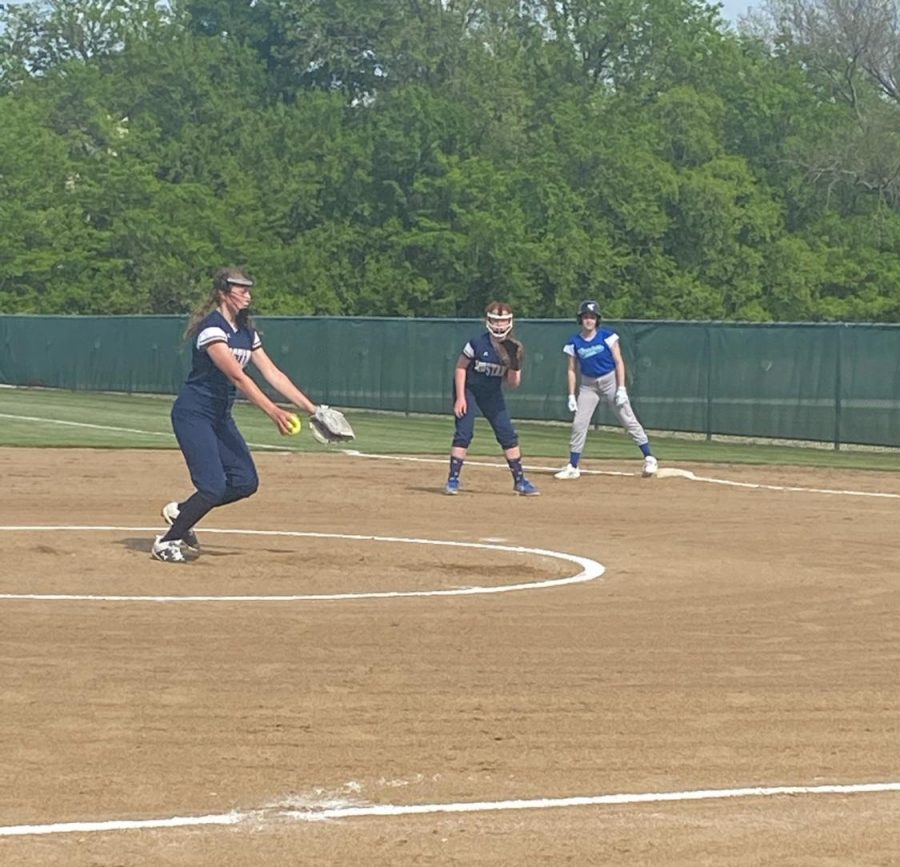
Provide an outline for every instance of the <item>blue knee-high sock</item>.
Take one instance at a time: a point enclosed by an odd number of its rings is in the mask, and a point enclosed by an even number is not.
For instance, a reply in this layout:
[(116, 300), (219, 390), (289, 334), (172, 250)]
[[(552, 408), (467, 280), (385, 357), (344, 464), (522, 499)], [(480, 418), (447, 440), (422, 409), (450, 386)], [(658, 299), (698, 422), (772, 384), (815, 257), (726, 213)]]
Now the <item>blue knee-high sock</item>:
[(649, 442), (646, 443), (639, 446), (642, 453), (645, 457), (651, 456), (652, 454)]
[(581, 457), (581, 453), (577, 452), (570, 452), (569, 462), (571, 466), (577, 468)]
[(507, 458), (507, 462), (512, 473), (514, 481), (517, 484), (523, 480), (524, 476), (524, 472), (520, 458), (514, 459)]
[(450, 459), (450, 463), (449, 480), (458, 479), (462, 470), (464, 459), (451, 456)]

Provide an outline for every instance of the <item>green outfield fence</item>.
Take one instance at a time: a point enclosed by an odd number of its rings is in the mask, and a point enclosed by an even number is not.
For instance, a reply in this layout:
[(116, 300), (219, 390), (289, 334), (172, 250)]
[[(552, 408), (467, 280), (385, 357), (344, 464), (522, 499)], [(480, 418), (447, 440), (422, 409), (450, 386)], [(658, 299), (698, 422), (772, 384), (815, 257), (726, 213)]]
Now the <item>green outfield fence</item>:
[[(707, 322), (624, 321), (606, 323), (621, 335), (631, 398), (644, 425), (650, 429), (729, 435), (900, 447), (900, 326), (868, 324), (762, 324)], [(421, 413), (449, 413), (451, 406), (452, 369), (463, 344), (483, 329), (479, 320), (297, 317), (260, 317), (257, 322), (267, 351), (315, 400), (339, 406)], [(181, 338), (186, 319), (172, 316), (105, 317), (0, 315), (0, 383), (78, 390), (174, 394), (188, 369), (190, 351)], [(527, 347), (523, 386), (510, 394), (511, 412), (518, 419), (567, 420), (564, 342), (578, 328), (573, 321), (529, 320), (517, 322), (517, 333)], [(616, 421), (603, 407), (595, 420), (602, 424)]]

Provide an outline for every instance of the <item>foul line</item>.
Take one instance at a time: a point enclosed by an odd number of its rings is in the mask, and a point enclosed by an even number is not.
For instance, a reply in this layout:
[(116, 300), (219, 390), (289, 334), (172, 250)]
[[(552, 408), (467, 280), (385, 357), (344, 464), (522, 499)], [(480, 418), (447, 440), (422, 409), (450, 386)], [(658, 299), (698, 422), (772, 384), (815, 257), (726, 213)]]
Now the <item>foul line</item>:
[[(606, 568), (597, 561), (576, 555), (546, 549), (494, 544), (400, 537), (316, 532), (203, 528), (203, 534), (223, 534), (368, 541), (489, 550), (510, 553), (542, 556), (574, 563), (582, 569), (574, 576), (523, 583), (491, 586), (466, 586), (442, 590), (378, 591), (335, 594), (212, 596), (144, 596), (77, 594), (29, 594), (1, 593), (0, 600), (138, 602), (268, 602), (327, 601), (415, 597), (431, 597), (494, 594), (517, 591), (541, 589), (591, 581), (603, 575)], [(159, 528), (145, 527), (46, 525), (0, 525), (0, 532), (130, 532), (157, 533)], [(160, 567), (170, 570), (170, 575), (191, 568), (187, 565), (168, 564)]]
[(750, 787), (729, 789), (712, 789), (655, 793), (615, 794), (517, 800), (399, 805), (369, 805), (309, 806), (291, 809), (268, 809), (189, 817), (176, 817), (140, 820), (121, 820), (0, 826), (0, 837), (26, 836), (205, 826), (231, 826), (252, 821), (256, 827), (279, 820), (296, 820), (310, 822), (370, 817), (384, 817), (452, 813), (474, 813), (657, 803), (806, 795), (854, 794), (900, 792), (900, 781), (842, 785)]
[(734, 481), (696, 475), (689, 471), (685, 471), (684, 477), (690, 480), (714, 484), (753, 489), (787, 492), (806, 493), (891, 499), (900, 499), (900, 494), (887, 492), (873, 492), (838, 489), (824, 489), (793, 486), (774, 485)]
[[(900, 494), (896, 493), (832, 489), (824, 489), (795, 486), (788, 486), (734, 481), (698, 475), (689, 470), (662, 467), (658, 474), (663, 478), (682, 478), (692, 481), (751, 489), (787, 492), (895, 499), (900, 499)], [(427, 458), (410, 456), (367, 453), (346, 448), (343, 453), (349, 456), (370, 459), (446, 464), (446, 458)], [(629, 477), (642, 474), (637, 473), (580, 468), (582, 475), (592, 475)], [(467, 460), (465, 465), (492, 468), (507, 468), (506, 464)], [(551, 467), (529, 464), (527, 469), (536, 471), (553, 473), (560, 469), (559, 465)]]
[[(811, 488), (799, 486), (787, 486), (742, 482), (697, 475), (688, 470), (672, 470), (667, 475), (711, 484), (761, 490), (892, 499), (900, 499), (900, 493), (870, 492), (852, 490)], [(113, 426), (4, 413), (0, 413), (0, 418), (15, 420), (67, 426), (175, 439), (172, 433)], [(427, 458), (410, 456), (367, 453), (347, 448), (343, 453), (350, 456), (372, 459), (427, 463), (446, 464), (446, 458)], [(581, 475), (597, 475), (627, 477), (641, 474), (621, 471), (597, 470), (581, 468)], [(282, 445), (248, 442), (252, 448), (291, 453), (298, 451)], [(507, 469), (506, 464), (468, 460), (466, 465)], [(548, 466), (528, 465), (529, 470), (552, 473), (558, 471), (558, 466)], [(663, 468), (663, 475), (668, 468)]]
[[(52, 424), (71, 427), (92, 429), (118, 433), (134, 434), (155, 437), (164, 437), (174, 441), (175, 437), (171, 431), (163, 432), (89, 423), (70, 421), (52, 418), (35, 417), (3, 413), (0, 413), (0, 418), (3, 418), (20, 421), (36, 422), (42, 425)], [(295, 451), (284, 446), (258, 443), (247, 443), (253, 448), (283, 451)]]

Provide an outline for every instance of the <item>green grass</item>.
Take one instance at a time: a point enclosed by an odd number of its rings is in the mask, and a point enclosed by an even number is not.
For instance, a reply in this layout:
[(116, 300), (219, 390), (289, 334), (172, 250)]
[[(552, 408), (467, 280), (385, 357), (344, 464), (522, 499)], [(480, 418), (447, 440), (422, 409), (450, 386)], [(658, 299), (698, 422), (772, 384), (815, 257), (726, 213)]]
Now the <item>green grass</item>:
[[(60, 391), (39, 389), (0, 388), (0, 447), (177, 448), (168, 418), (172, 397)], [(793, 446), (713, 441), (655, 434), (652, 438), (655, 453), (665, 462), (691, 462), (734, 463), (900, 471), (900, 451), (841, 451)], [(356, 448), (373, 453), (440, 454), (448, 452), (453, 428), (451, 416), (412, 416), (351, 410), (347, 411), (357, 433)], [(247, 440), (257, 449), (276, 448), (319, 453), (327, 449), (314, 442), (305, 430), (296, 438), (282, 438), (268, 419), (254, 407), (240, 403), (235, 410), (236, 419)], [(526, 459), (544, 458), (563, 463), (568, 451), (569, 425), (521, 422), (517, 424)], [(592, 431), (584, 457), (591, 459), (637, 458), (637, 450), (622, 431)], [(470, 455), (499, 457), (499, 449), (485, 421), (479, 420)]]

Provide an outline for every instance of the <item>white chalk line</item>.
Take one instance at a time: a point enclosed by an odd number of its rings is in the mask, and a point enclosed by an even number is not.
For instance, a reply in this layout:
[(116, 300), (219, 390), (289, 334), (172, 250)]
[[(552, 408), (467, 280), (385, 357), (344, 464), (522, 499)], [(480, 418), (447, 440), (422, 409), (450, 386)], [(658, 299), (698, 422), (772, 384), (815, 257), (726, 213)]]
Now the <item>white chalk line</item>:
[[(257, 824), (265, 817), (309, 821), (335, 820), (355, 817), (392, 816), (520, 810), (782, 796), (899, 792), (900, 782), (841, 785), (752, 787), (737, 789), (569, 797), (565, 798), (415, 805), (348, 805), (275, 811), (232, 812), (214, 815), (143, 820), (120, 820), (9, 826), (0, 826), (0, 837), (186, 827), (235, 825), (251, 820)], [(605, 568), (593, 561), (584, 561), (599, 567), (599, 573), (588, 577), (583, 573), (569, 578), (500, 587), (474, 587), (440, 591), (424, 591), (284, 596), (184, 597), (147, 597), (13, 594), (1, 594), (0, 599), (40, 599), (128, 601), (300, 601), (407, 596), (430, 596), (503, 592), (587, 581), (603, 574)], [(277, 531), (210, 530), (204, 532), (303, 536), (482, 547), (559, 557), (579, 562), (586, 559), (540, 549), (402, 538)], [(760, 484), (699, 476), (687, 469), (670, 474), (693, 481), (751, 489), (820, 494), (900, 499), (900, 494), (891, 493)], [(171, 438), (172, 434), (0, 413), (0, 417)], [(363, 453), (355, 450), (343, 450), (346, 455), (375, 459), (442, 464), (445, 459)], [(96, 530), (152, 532), (155, 528), (88, 527), (8, 527), (0, 530)], [(582, 474), (626, 477), (640, 474), (582, 468)], [(468, 461), (469, 465), (505, 469), (504, 463)], [(253, 447), (286, 451), (285, 447), (251, 443)], [(554, 472), (558, 467), (528, 466), (532, 470)]]
[(0, 418), (38, 423), (42, 425), (53, 425), (92, 429), (120, 433), (125, 433), (168, 438), (174, 439), (172, 432), (166, 432), (148, 431), (140, 429), (112, 426), (50, 418), (28, 416), (4, 413), (0, 413)]
[(396, 805), (348, 804), (317, 807), (314, 803), (301, 808), (242, 811), (191, 817), (178, 816), (167, 818), (54, 823), (0, 826), (0, 837), (28, 836), (210, 826), (231, 826), (253, 821), (254, 827), (282, 820), (313, 822), (356, 818), (535, 810), (677, 802), (807, 795), (837, 795), (887, 793), (900, 792), (900, 781), (855, 784), (835, 784), (812, 786), (777, 786), (695, 790), (651, 793), (630, 793), (516, 800)]
[(893, 499), (900, 499), (900, 494), (888, 492), (877, 492), (842, 489), (807, 488), (808, 487), (761, 484), (720, 479), (696, 475), (688, 476), (691, 480), (712, 484), (754, 489), (787, 492), (820, 494), (825, 495), (831, 495)]
[[(900, 493), (872, 492), (838, 489), (827, 489), (742, 482), (697, 475), (687, 469), (670, 475), (704, 483), (760, 490), (893, 499), (900, 499)], [(85, 428), (174, 439), (172, 432), (161, 432), (48, 418), (0, 413), (0, 417), (15, 420)], [(374, 459), (443, 464), (447, 463), (445, 458), (434, 458), (368, 453), (347, 448), (343, 453), (350, 456)], [(598, 475), (627, 477), (642, 474), (626, 472), (581, 468), (582, 475)], [(291, 452), (296, 451), (286, 446), (250, 442), (250, 447), (258, 449)], [(467, 465), (494, 468), (506, 468), (505, 464), (467, 460)], [(549, 466), (528, 465), (527, 470), (552, 473), (559, 470), (560, 466)]]
[[(0, 413), (0, 418), (38, 423), (42, 425), (55, 425), (99, 430), (117, 433), (133, 434), (145, 436), (166, 438), (174, 442), (175, 438), (173, 432), (148, 431), (141, 429), (63, 420), (61, 419), (37, 417)], [(254, 443), (248, 443), (252, 448), (282, 451), (294, 451), (282, 445), (277, 445)]]
[[(900, 499), (900, 493), (859, 491), (853, 490), (815, 488), (810, 487), (775, 485), (735, 481), (698, 475), (689, 470), (662, 467), (658, 474), (662, 478), (682, 478), (693, 481), (718, 485), (752, 489), (787, 492), (895, 499)], [(369, 459), (446, 464), (447, 458), (428, 458), (412, 456), (366, 453), (351, 449), (346, 449), (342, 452), (349, 456)], [(581, 467), (581, 475), (588, 475), (630, 477), (642, 475), (640, 471), (632, 473), (628, 472), (590, 469)], [(507, 465), (493, 462), (466, 460), (466, 466), (472, 466), (507, 469)], [(553, 467), (534, 465), (528, 465), (527, 470), (552, 473), (561, 469), (558, 465)]]
[[(376, 591), (333, 594), (194, 596), (148, 595), (63, 594), (0, 593), (0, 600), (135, 602), (169, 603), (174, 602), (228, 602), (232, 603), (259, 602), (308, 602), (415, 597), (436, 597), (481, 595), (550, 588), (592, 581), (604, 574), (606, 568), (597, 561), (576, 555), (547, 549), (483, 543), (387, 536), (294, 531), (203, 528), (203, 534), (243, 535), (366, 541), (488, 550), (514, 554), (543, 556), (576, 564), (582, 570), (573, 576), (504, 585), (455, 587), (441, 590)], [(128, 532), (159, 533), (159, 528), (141, 527), (67, 525), (0, 525), (0, 532)], [(190, 564), (160, 564), (161, 568), (180, 571), (190, 569)]]
[(217, 825), (234, 825), (246, 820), (249, 816), (239, 813), (189, 817), (173, 817), (165, 819), (137, 820), (118, 820), (95, 822), (74, 822), (10, 826), (0, 826), (0, 837), (28, 836), (77, 833), (91, 833), (113, 831), (140, 830)]

